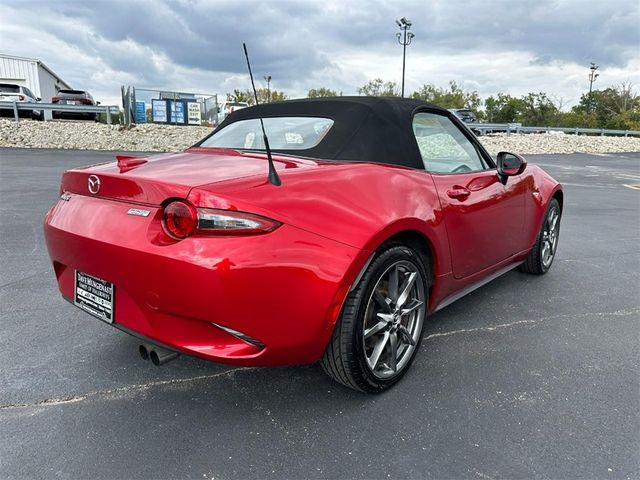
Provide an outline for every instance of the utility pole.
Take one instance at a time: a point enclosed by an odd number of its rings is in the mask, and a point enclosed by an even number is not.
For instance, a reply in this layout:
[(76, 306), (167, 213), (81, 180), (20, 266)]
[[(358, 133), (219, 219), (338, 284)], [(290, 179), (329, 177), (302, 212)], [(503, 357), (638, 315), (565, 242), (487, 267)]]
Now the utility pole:
[(401, 31), (396, 34), (399, 44), (403, 46), (403, 52), (402, 75), (402, 83), (401, 96), (404, 97), (405, 83), (405, 74), (406, 52), (406, 47), (411, 44), (411, 42), (415, 35), (408, 31), (412, 25), (411, 21), (404, 17), (403, 16), (400, 20), (396, 20), (396, 24), (397, 24)]
[(590, 72), (588, 77), (590, 82), (588, 101), (588, 106), (587, 113), (590, 113), (592, 106), (592, 86), (594, 82), (598, 78), (599, 74), (596, 73), (596, 70), (600, 67), (593, 62), (591, 62), (590, 65)]
[(267, 103), (270, 103), (271, 101), (270, 88), (270, 84), (272, 77), (269, 75), (265, 76), (264, 77), (264, 78), (267, 83), (267, 93), (268, 99)]

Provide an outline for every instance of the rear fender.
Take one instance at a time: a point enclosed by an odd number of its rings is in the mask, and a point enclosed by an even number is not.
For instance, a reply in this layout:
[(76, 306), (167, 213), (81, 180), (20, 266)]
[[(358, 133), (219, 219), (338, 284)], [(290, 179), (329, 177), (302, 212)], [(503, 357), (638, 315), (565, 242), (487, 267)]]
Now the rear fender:
[(429, 281), (429, 287), (433, 286), (436, 277), (451, 271), (451, 259), (449, 254), (448, 241), (444, 227), (441, 223), (434, 225), (428, 224), (418, 218), (406, 218), (395, 221), (378, 232), (368, 241), (365, 247), (354, 260), (345, 276), (343, 282), (337, 292), (330, 308), (327, 313), (326, 323), (328, 335), (332, 332), (338, 320), (343, 306), (349, 293), (358, 282), (371, 262), (376, 256), (383, 245), (394, 238), (399, 238), (407, 234), (417, 234), (423, 242), (423, 246), (430, 256), (429, 260), (431, 269)]

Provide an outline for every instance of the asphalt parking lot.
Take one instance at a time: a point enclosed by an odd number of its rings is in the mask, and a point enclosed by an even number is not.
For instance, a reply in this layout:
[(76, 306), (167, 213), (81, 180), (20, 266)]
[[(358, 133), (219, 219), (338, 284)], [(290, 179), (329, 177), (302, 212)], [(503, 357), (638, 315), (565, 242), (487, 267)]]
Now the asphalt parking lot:
[(418, 358), (404, 380), (387, 393), (375, 396), (356, 393), (331, 382), (316, 365), (273, 369), (238, 369), (183, 357), (160, 368), (139, 360), (136, 340), (74, 308), (59, 296), (42, 237), (41, 221), (47, 209), (57, 198), (59, 177), (65, 168), (108, 160), (114, 153), (98, 152), (0, 149), (0, 478), (358, 478), (514, 479), (519, 478), (640, 478), (640, 191), (630, 187), (640, 183), (640, 154), (530, 156), (529, 161), (541, 165), (565, 185), (565, 205), (558, 255), (550, 273), (540, 278), (513, 271), (430, 317)]

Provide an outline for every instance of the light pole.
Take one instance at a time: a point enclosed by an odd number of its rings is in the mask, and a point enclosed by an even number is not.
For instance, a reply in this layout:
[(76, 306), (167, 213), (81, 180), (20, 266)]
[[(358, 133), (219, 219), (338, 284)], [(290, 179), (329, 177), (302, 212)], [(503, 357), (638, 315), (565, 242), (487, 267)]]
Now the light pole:
[(403, 46), (403, 53), (402, 76), (402, 83), (401, 96), (404, 97), (405, 77), (405, 69), (406, 51), (406, 47), (411, 44), (411, 42), (415, 35), (407, 30), (411, 29), (412, 22), (403, 16), (400, 20), (396, 20), (396, 22), (401, 31), (396, 34), (399, 44)]
[(595, 82), (598, 77), (600, 75), (596, 73), (596, 70), (600, 67), (591, 61), (590, 66), (590, 73), (588, 77), (590, 82), (589, 94), (588, 99), (588, 108), (587, 113), (590, 113), (592, 105), (592, 87), (594, 80)]
[(264, 78), (267, 83), (267, 93), (268, 99), (267, 103), (270, 103), (271, 99), (270, 92), (270, 84), (272, 77), (269, 75), (265, 76), (264, 77)]

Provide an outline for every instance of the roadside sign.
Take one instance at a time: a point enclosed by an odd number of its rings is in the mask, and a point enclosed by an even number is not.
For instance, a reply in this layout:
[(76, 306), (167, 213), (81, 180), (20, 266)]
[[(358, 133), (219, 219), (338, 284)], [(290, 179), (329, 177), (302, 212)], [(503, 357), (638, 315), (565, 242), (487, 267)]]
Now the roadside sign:
[(182, 125), (186, 124), (185, 107), (185, 102), (180, 100), (168, 100), (170, 107), (170, 118), (169, 123), (173, 124)]
[(201, 125), (201, 113), (200, 104), (196, 102), (187, 102), (188, 124), (191, 125)]
[(167, 100), (162, 100), (152, 99), (152, 116), (153, 122), (162, 123), (167, 123)]
[(141, 123), (146, 123), (146, 107), (145, 102), (140, 101), (136, 101), (136, 106), (135, 115), (136, 123), (140, 124)]

